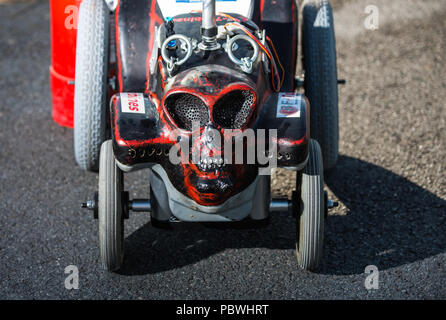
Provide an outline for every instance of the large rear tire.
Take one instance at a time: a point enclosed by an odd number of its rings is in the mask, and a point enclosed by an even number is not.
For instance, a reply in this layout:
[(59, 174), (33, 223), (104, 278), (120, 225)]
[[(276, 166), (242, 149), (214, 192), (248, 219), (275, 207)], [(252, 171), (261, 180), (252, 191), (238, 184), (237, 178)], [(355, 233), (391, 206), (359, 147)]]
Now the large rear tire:
[(110, 271), (116, 271), (121, 267), (124, 253), (124, 224), (123, 207), (122, 203), (123, 199), (123, 173), (116, 164), (112, 147), (112, 140), (107, 140), (102, 145), (100, 153), (99, 182), (98, 202), (99, 238), (99, 247), (101, 264), (104, 269)]
[(306, 0), (303, 4), (302, 46), (303, 60), (303, 66), (305, 73), (305, 94), (308, 98), (310, 103), (310, 123), (311, 137), (319, 142), (322, 151), (324, 163), (324, 169), (329, 170), (335, 167), (338, 157), (339, 134), (338, 113), (338, 96), (337, 73), (336, 50), (333, 14), (331, 4), (326, 0)]
[(90, 171), (97, 171), (99, 163), (99, 153), (102, 143), (105, 139), (106, 123), (106, 109), (109, 36), (109, 11), (104, 1), (90, 0), (84, 0), (80, 6), (78, 23), (76, 57), (74, 116), (74, 150), (76, 161), (81, 168)]
[[(324, 182), (323, 175), (323, 163), (321, 150), (317, 141), (311, 139), (310, 144), (309, 158), (307, 165), (302, 174), (301, 180), (301, 203), (302, 207), (301, 214), (297, 218), (296, 224), (297, 228), (296, 249), (299, 267), (305, 270), (314, 271), (318, 266), (322, 257), (323, 252), (324, 232), (324, 221), (325, 223), (324, 211), (325, 201), (323, 187)], [(298, 184), (300, 181), (298, 178)]]

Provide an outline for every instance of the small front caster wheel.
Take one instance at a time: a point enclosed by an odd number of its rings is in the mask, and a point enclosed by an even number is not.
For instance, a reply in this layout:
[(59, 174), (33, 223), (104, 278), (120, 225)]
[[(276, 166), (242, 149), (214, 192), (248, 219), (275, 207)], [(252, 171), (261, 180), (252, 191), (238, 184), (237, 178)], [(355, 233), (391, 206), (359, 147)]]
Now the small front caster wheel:
[(122, 208), (123, 196), (123, 173), (116, 164), (112, 147), (112, 140), (107, 140), (102, 144), (100, 152), (99, 173), (98, 217), (99, 223), (99, 247), (101, 264), (104, 269), (110, 271), (116, 271), (121, 267), (124, 253), (124, 217)]
[(317, 141), (312, 139), (309, 146), (309, 159), (300, 179), (296, 182), (301, 184), (301, 212), (297, 214), (296, 224), (297, 228), (296, 248), (298, 264), (304, 270), (314, 271), (318, 266), (322, 256), (323, 250), (324, 233), (325, 211), (325, 197), (323, 187), (324, 182), (323, 177), (323, 163), (321, 150)]

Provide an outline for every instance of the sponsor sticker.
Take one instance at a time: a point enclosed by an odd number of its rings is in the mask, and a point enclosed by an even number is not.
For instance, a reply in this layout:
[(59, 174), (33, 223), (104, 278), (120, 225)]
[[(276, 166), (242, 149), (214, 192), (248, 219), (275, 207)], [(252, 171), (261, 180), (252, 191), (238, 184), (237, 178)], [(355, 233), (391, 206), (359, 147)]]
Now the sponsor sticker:
[(122, 93), (120, 94), (121, 98), (121, 112), (126, 113), (136, 113), (145, 114), (145, 110), (144, 97), (142, 93)]
[(301, 108), (301, 96), (291, 93), (280, 93), (278, 98), (277, 109), (276, 118), (300, 118)]

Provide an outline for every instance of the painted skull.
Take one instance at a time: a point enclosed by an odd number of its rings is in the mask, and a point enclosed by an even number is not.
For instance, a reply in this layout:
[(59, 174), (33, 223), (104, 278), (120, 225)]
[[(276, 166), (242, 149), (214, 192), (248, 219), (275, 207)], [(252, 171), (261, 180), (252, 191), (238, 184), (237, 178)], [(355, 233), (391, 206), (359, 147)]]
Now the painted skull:
[[(257, 96), (253, 82), (243, 74), (222, 66), (212, 65), (204, 65), (187, 70), (170, 79), (166, 86), (166, 93), (162, 101), (163, 109), (167, 122), (173, 131), (179, 132), (179, 140), (184, 139), (188, 142), (186, 152), (183, 148), (179, 151), (181, 157), (188, 159), (179, 165), (165, 163), (165, 168), (173, 185), (181, 192), (194, 200), (201, 205), (211, 206), (220, 204), (249, 186), (256, 178), (259, 169), (253, 164), (236, 164), (234, 154), (234, 141), (248, 128), (252, 125), (256, 115)], [(227, 144), (231, 144), (232, 152), (229, 159), (225, 157), (224, 148)], [(245, 140), (243, 144), (243, 152), (246, 156), (247, 144)]]

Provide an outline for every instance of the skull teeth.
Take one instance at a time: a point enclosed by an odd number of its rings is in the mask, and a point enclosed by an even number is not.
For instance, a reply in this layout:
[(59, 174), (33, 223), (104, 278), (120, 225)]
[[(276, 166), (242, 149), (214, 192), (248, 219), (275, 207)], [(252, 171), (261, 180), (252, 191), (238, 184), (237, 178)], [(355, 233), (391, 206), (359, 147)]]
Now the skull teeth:
[(221, 158), (204, 158), (200, 160), (200, 167), (202, 170), (213, 169), (211, 170), (216, 170), (217, 168), (221, 168), (226, 162)]

